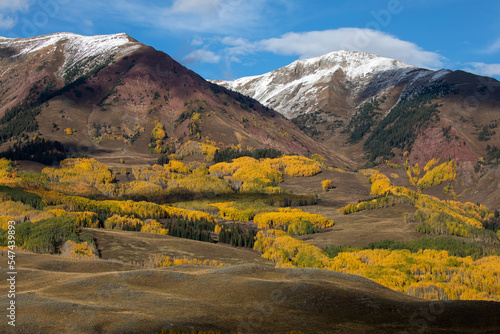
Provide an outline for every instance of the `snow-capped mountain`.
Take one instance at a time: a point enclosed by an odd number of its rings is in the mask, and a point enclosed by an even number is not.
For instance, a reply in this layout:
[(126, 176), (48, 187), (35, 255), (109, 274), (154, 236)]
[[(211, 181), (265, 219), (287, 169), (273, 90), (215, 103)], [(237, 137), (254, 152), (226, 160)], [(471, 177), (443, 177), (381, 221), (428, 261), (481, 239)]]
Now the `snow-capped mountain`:
[(83, 149), (86, 153), (102, 150), (109, 152), (135, 152), (142, 155), (151, 152), (151, 132), (156, 122), (160, 122), (168, 135), (161, 144), (164, 151), (175, 151), (184, 141), (209, 139), (223, 144), (259, 148), (275, 148), (283, 151), (304, 154), (315, 152), (326, 156), (337, 165), (346, 167), (352, 165), (351, 160), (319, 144), (304, 134), (291, 122), (275, 111), (265, 107), (253, 99), (208, 82), (167, 55), (137, 41), (125, 34), (84, 36), (68, 33), (58, 33), (49, 35), (20, 39), (0, 38), (0, 152), (21, 140), (24, 144), (31, 138), (42, 138), (51, 142), (57, 141), (78, 152)]
[(445, 70), (437, 72), (418, 68), (400, 61), (364, 52), (337, 51), (319, 57), (298, 60), (284, 67), (262, 75), (241, 78), (233, 81), (213, 81), (216, 83), (254, 98), (265, 105), (278, 111), (288, 118), (292, 118), (315, 111), (323, 106), (326, 101), (339, 94), (346, 98), (347, 103), (353, 107), (367, 99), (383, 91), (394, 87), (403, 82), (411, 83), (411, 86), (421, 85), (423, 81), (432, 81), (449, 72)]
[(124, 55), (140, 48), (141, 44), (134, 40), (124, 33), (111, 35), (84, 36), (71, 33), (58, 33), (53, 34), (23, 39), (17, 38), (8, 38), (0, 37), (0, 49), (10, 50), (9, 58), (13, 60), (29, 56), (31, 54), (39, 53), (39, 57), (49, 56), (58, 51), (63, 56), (63, 62), (58, 70), (58, 75), (62, 78), (73, 79), (85, 74), (97, 66), (104, 64), (109, 58), (119, 55)]
[[(462, 71), (434, 70), (420, 68), (395, 60), (364, 52), (337, 51), (319, 57), (298, 60), (274, 71), (261, 75), (241, 78), (233, 81), (213, 81), (218, 84), (254, 98), (266, 106), (274, 109), (295, 123), (302, 131), (318, 141), (359, 162), (365, 159), (380, 161), (394, 157), (403, 161), (408, 158), (413, 162), (425, 163), (432, 158), (454, 159), (472, 167), (480, 155), (490, 154), (491, 146), (499, 147), (499, 133), (487, 130), (498, 125), (498, 111), (500, 107), (500, 83), (492, 78), (486, 78)], [(481, 136), (478, 129), (483, 129)]]

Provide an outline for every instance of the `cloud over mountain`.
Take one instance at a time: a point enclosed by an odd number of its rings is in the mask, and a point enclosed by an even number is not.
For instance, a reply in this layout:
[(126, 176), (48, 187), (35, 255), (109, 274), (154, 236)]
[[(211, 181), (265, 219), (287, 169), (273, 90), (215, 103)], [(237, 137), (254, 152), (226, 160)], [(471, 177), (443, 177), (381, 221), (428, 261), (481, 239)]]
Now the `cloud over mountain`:
[(377, 54), (381, 56), (397, 59), (419, 67), (432, 68), (442, 67), (443, 57), (435, 52), (426, 51), (414, 43), (401, 40), (396, 37), (383, 32), (369, 29), (353, 28), (339, 28), (341, 29), (318, 31), (312, 31), (299, 33), (291, 32), (283, 35), (277, 38), (272, 38), (261, 41), (259, 44), (266, 50), (274, 53), (286, 55), (297, 55), (303, 58), (307, 58), (319, 56), (330, 52), (339, 50), (356, 51), (362, 51)]

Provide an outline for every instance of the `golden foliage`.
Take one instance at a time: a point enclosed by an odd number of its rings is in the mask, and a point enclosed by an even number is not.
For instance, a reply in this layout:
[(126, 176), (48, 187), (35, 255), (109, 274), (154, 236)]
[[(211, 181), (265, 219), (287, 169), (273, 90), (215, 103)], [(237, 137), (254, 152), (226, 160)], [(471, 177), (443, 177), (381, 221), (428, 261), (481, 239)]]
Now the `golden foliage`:
[[(99, 223), (98, 216), (96, 213), (88, 211), (83, 211), (85, 212), (72, 212), (68, 215), (72, 216), (76, 224), (76, 225), (84, 227), (90, 227), (95, 228), (99, 227)], [(53, 211), (55, 210), (50, 210)]]
[(266, 161), (259, 162), (257, 159), (242, 157), (244, 158), (235, 159), (233, 163), (240, 166), (233, 174), (233, 179), (239, 180), (245, 183), (252, 183), (260, 185), (263, 187), (276, 185), (282, 181), (282, 175), (280, 171), (276, 169), (270, 164)]
[(439, 162), (439, 159), (432, 158), (434, 159), (429, 160), (426, 164), (424, 168), (424, 172), (427, 172), (428, 171), (435, 165)]
[(200, 193), (223, 194), (232, 193), (233, 191), (231, 184), (226, 180), (215, 177), (208, 175), (208, 169), (204, 165), (193, 170), (192, 174), (186, 175), (188, 176), (173, 177), (168, 183), (169, 188), (181, 188), (185, 189), (194, 193)]
[(181, 217), (190, 221), (203, 220), (205, 220), (212, 223), (217, 223), (217, 220), (209, 214), (204, 212), (179, 208), (171, 207), (162, 205), (161, 207), (165, 210), (169, 217)]
[(15, 221), (16, 219), (16, 217), (4, 215), (1, 215), (0, 218), (0, 228), (4, 230), (8, 230), (9, 222), (10, 221)]
[[(411, 204), (418, 208), (417, 217), (423, 225), (419, 227), (419, 231), (424, 233), (445, 234), (450, 234), (472, 238), (476, 240), (496, 244), (500, 242), (492, 233), (472, 231), (468, 226), (482, 229), (483, 226), (481, 220), (492, 216), (492, 212), (482, 205), (476, 205), (472, 203), (462, 203), (454, 201), (442, 201), (435, 197), (416, 192), (404, 187), (398, 187), (391, 185), (390, 180), (384, 175), (379, 173), (375, 170), (365, 170), (361, 172), (370, 178), (372, 185), (372, 195), (378, 197), (370, 201), (364, 201), (357, 204), (351, 204), (339, 209), (339, 212), (346, 214), (368, 209), (372, 209), (386, 206), (386, 201), (391, 201), (397, 200), (386, 197), (391, 195), (398, 197), (407, 198), (402, 202)], [(387, 198), (377, 198), (382, 196)]]
[(163, 125), (163, 124), (158, 121), (157, 122), (155, 119), (154, 124), (155, 125), (151, 133), (152, 137), (156, 140), (161, 140), (165, 139), (166, 135), (164, 126)]
[[(175, 161), (172, 165), (168, 164), (162, 166), (155, 164), (150, 168), (152, 169), (141, 167), (136, 166), (132, 168), (132, 175), (139, 181), (147, 181), (159, 185), (167, 185), (172, 176), (171, 170), (178, 168), (184, 168), (185, 166), (181, 163), (183, 167), (175, 167), (178, 166)], [(123, 171), (122, 169), (122, 174), (124, 174)]]
[(163, 228), (162, 224), (157, 221), (153, 219), (148, 219), (143, 222), (142, 225), (140, 232), (149, 233), (154, 233), (159, 234), (168, 235), (169, 230), (164, 228)]
[(105, 212), (110, 215), (129, 216), (133, 216), (144, 219), (153, 218), (159, 219), (164, 218), (170, 218), (181, 217), (192, 221), (200, 219), (206, 220), (210, 222), (217, 222), (209, 213), (191, 210), (176, 208), (144, 201), (139, 202), (128, 200), (124, 201), (110, 200), (93, 200), (82, 197), (74, 196), (68, 196), (52, 191), (37, 190), (36, 193), (41, 196), (43, 201), (48, 205), (62, 205), (66, 207), (68, 211), (82, 211)]
[(209, 167), (209, 171), (210, 175), (217, 177), (229, 176), (231, 175), (237, 170), (241, 167), (243, 167), (233, 162), (232, 163), (222, 162), (216, 164)]
[(331, 259), (318, 248), (317, 247), (291, 237), (281, 232), (273, 232), (266, 235), (258, 233), (254, 247), (254, 249), (262, 253), (262, 257), (275, 262), (281, 266), (290, 267), (294, 266), (299, 267), (306, 267), (327, 268)]
[(238, 209), (234, 206), (234, 202), (220, 202), (216, 203), (209, 204), (216, 207), (219, 209), (219, 216), (223, 219), (227, 220), (240, 221), (248, 221), (252, 219), (255, 215), (255, 211), (250, 209), (242, 210)]
[(456, 166), (455, 161), (451, 160), (436, 167), (432, 168), (434, 166), (440, 161), (434, 158), (429, 160), (423, 169), (424, 174), (422, 177), (422, 170), (417, 163), (413, 167), (406, 161), (405, 165), (405, 170), (408, 176), (409, 181), (410, 185), (418, 186), (419, 190), (441, 184), (443, 182), (450, 181), (456, 179)]
[(31, 206), (23, 203), (9, 200), (0, 203), (0, 216), (7, 216), (19, 222), (23, 222), (26, 218), (33, 222), (44, 219), (54, 217), (55, 215), (47, 211), (37, 210)]
[(381, 208), (390, 207), (395, 205), (408, 203), (412, 202), (403, 196), (395, 196), (389, 195), (391, 196), (382, 196), (375, 198), (371, 200), (360, 201), (359, 203), (355, 204), (349, 204), (337, 210), (342, 214), (349, 214), (360, 211), (367, 210), (371, 210)]
[(420, 176), (422, 171), (419, 165), (418, 164), (417, 162), (413, 167), (412, 169), (412, 173), (416, 176), (418, 177)]
[(332, 182), (332, 180), (323, 180), (322, 182), (321, 180), (322, 189), (325, 191), (327, 191), (333, 187)]
[(308, 221), (316, 228), (324, 228), (334, 226), (334, 222), (321, 215), (305, 212), (299, 209), (284, 208), (280, 208), (278, 212), (260, 213), (254, 217), (254, 221), (260, 229), (274, 229), (278, 228), (283, 230), (287, 230), (289, 225), (298, 221)]
[(282, 173), (271, 165), (265, 160), (260, 161), (250, 157), (243, 157), (234, 159), (232, 163), (219, 163), (209, 168), (210, 174), (218, 177), (229, 176), (226, 178), (231, 184), (234, 189), (243, 192), (266, 192), (266, 188), (272, 188), (282, 181)]
[(311, 176), (321, 172), (320, 163), (316, 161), (303, 157), (297, 156), (285, 156), (280, 158), (270, 159), (261, 159), (260, 161), (251, 157), (243, 157), (235, 159), (230, 163), (222, 162), (214, 165), (209, 168), (210, 175), (218, 177), (225, 177), (232, 185), (234, 189), (243, 192), (281, 193), (282, 189), (276, 186), (283, 181), (283, 173), (288, 175), (297, 177), (302, 176)]
[(500, 301), (500, 257), (496, 256), (485, 257), (475, 261), (470, 257), (460, 257), (450, 256), (447, 251), (423, 250), (413, 253), (408, 250), (364, 250), (349, 252), (341, 252), (334, 259), (330, 258), (320, 249), (312, 245), (285, 235), (284, 232), (276, 232), (272, 230), (258, 232), (254, 249), (262, 253), (262, 257), (276, 262), (278, 267), (315, 267), (364, 276), (392, 289), (411, 295), (429, 299), (479, 299)]
[(153, 165), (152, 169), (135, 167), (133, 169), (133, 175), (142, 182), (137, 181), (131, 182), (122, 186), (121, 194), (130, 195), (141, 195), (146, 198), (155, 197), (159, 195), (166, 194), (166, 187), (169, 191), (180, 188), (195, 193), (205, 193), (224, 194), (233, 192), (231, 184), (226, 180), (208, 174), (209, 170), (204, 164), (197, 163), (190, 163), (191, 168), (187, 166), (180, 161), (172, 160), (169, 163), (162, 166), (158, 165)]
[(129, 230), (140, 230), (142, 226), (142, 220), (129, 216), (122, 216), (115, 214), (104, 221), (104, 228), (108, 229)]
[(168, 162), (170, 163), (164, 165), (164, 167), (168, 172), (173, 173), (180, 173), (187, 174), (191, 172), (189, 168), (185, 164), (180, 161), (176, 160), (172, 160)]
[(216, 234), (220, 234), (221, 230), (222, 232), (223, 227), (222, 225), (216, 224), (214, 231)]
[(407, 174), (410, 185), (415, 186), (416, 186), (416, 182), (418, 181), (418, 178), (414, 178), (412, 175), (411, 165), (409, 163), (407, 159), (405, 163), (404, 162), (404, 167), (406, 174)]
[(179, 153), (180, 157), (184, 157), (197, 154), (201, 155), (205, 155), (205, 161), (213, 161), (215, 152), (219, 148), (214, 142), (207, 138), (204, 143), (192, 141), (188, 141), (180, 148)]
[(120, 194), (130, 196), (142, 196), (146, 198), (154, 197), (163, 193), (163, 188), (159, 185), (152, 182), (144, 181), (133, 181), (126, 184), (124, 184), (120, 190)]
[(68, 159), (61, 161), (61, 168), (58, 169), (49, 167), (43, 169), (42, 172), (51, 182), (56, 182), (76, 184), (80, 182), (84, 183), (98, 190), (107, 194), (114, 191), (114, 186), (110, 184), (114, 181), (114, 177), (108, 167), (108, 166), (93, 159), (77, 158), (79, 159)]
[(321, 168), (319, 166), (313, 165), (292, 165), (286, 167), (284, 173), (290, 176), (297, 177), (302, 177), (313, 176), (321, 172)]
[(471, 299), (500, 300), (500, 269), (498, 265), (500, 257), (496, 256), (486, 257), (475, 261), (468, 257), (462, 258), (449, 255), (447, 251), (427, 250), (421, 250), (415, 254), (407, 250), (379, 250), (375, 249), (346, 253), (341, 253), (334, 260), (329, 269), (361, 275), (372, 279), (381, 284), (398, 291), (422, 298), (433, 299)]
[(162, 254), (153, 254), (148, 260), (145, 265), (146, 267), (161, 268), (168, 267), (178, 265), (206, 266), (211, 267), (218, 267), (227, 266), (222, 262), (215, 260), (202, 260), (194, 258), (193, 259), (181, 258), (183, 259), (178, 259)]
[(20, 179), (17, 174), (17, 170), (14, 165), (10, 160), (4, 158), (0, 158), (0, 183), (5, 184), (16, 182)]
[(418, 181), (417, 185), (419, 189), (427, 188), (438, 185), (444, 182), (454, 180), (456, 179), (456, 165), (452, 159), (448, 162), (440, 165), (432, 169), (427, 171), (425, 175), (420, 179)]
[(276, 167), (283, 172), (289, 176), (296, 177), (313, 176), (321, 172), (321, 164), (317, 161), (305, 157), (297, 156), (284, 156), (279, 158), (273, 159), (267, 159), (272, 166)]
[(67, 211), (63, 209), (54, 208), (50, 208), (46, 210), (46, 211), (52, 214), (56, 217), (62, 216), (67, 214)]
[(76, 243), (68, 239), (62, 248), (62, 255), (73, 258), (97, 258), (98, 254), (96, 249), (94, 245), (88, 244), (86, 241), (81, 243)]
[(370, 176), (369, 180), (371, 183), (371, 194), (374, 196), (378, 196), (386, 193), (390, 191), (391, 187), (391, 183), (389, 178), (386, 176), (380, 173), (375, 173)]
[(236, 202), (233, 201), (229, 202), (221, 202), (211, 203), (210, 206), (217, 207), (220, 218), (227, 220), (239, 221), (243, 222), (252, 220), (256, 215), (262, 212), (266, 212), (275, 211), (275, 208), (258, 201), (240, 201)]

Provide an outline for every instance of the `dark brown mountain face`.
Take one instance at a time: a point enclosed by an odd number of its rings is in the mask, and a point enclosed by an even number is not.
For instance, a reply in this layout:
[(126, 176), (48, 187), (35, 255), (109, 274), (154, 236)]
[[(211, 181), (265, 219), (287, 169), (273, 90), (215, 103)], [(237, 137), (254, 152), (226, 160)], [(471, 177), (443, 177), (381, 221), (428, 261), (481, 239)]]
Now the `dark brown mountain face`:
[[(285, 152), (301, 154), (319, 153), (327, 157), (334, 164), (340, 167), (348, 167), (353, 164), (350, 160), (307, 137), (292, 123), (273, 110), (263, 106), (255, 100), (206, 81), (168, 56), (136, 41), (125, 34), (89, 37), (63, 33), (24, 39), (0, 39), (0, 109), (1, 123), (0, 140), (3, 151), (17, 142), (25, 143), (36, 137), (58, 142), (70, 147), (77, 153), (118, 155), (123, 153), (144, 154), (150, 152), (151, 133), (158, 121), (163, 126), (166, 136), (163, 144), (169, 147), (169, 152), (173, 152), (188, 140), (202, 141), (211, 140), (224, 145), (238, 145), (259, 148), (274, 148)], [(158, 155), (144, 155), (145, 159), (155, 160)]]

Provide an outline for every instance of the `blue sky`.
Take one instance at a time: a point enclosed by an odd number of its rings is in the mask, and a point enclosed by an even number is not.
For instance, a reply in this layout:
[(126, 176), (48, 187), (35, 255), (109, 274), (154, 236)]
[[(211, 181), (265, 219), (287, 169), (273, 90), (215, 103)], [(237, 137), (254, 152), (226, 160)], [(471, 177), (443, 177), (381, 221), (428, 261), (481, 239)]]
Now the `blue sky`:
[(262, 74), (286, 65), (299, 58), (307, 58), (342, 49), (371, 52), (422, 67), (434, 69), (443, 68), (460, 69), (500, 79), (500, 2), (495, 0), (255, 0), (145, 0), (141, 1), (123, 0), (0, 0), (0, 37), (26, 37), (64, 31), (87, 35), (108, 34), (124, 32), (143, 43), (165, 52), (184, 65), (208, 79), (233, 79), (243, 76)]

